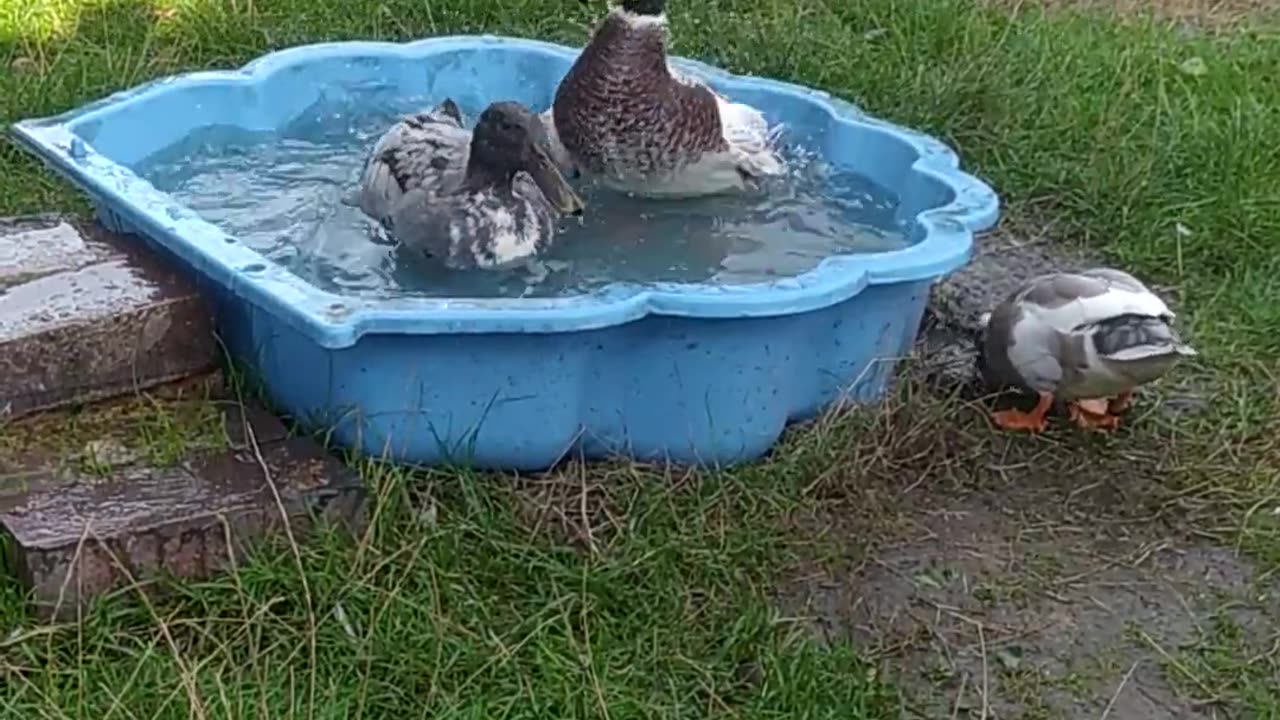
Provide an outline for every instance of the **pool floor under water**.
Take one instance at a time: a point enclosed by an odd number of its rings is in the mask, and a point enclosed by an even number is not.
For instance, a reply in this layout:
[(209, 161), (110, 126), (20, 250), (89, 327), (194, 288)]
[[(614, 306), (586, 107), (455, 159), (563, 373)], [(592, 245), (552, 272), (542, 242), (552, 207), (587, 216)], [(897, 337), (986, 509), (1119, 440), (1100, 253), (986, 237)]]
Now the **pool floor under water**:
[(239, 128), (209, 127), (152, 156), (135, 168), (142, 177), (233, 237), (321, 289), (343, 295), (369, 297), (550, 297), (586, 293), (614, 282), (701, 282), (743, 284), (802, 274), (833, 254), (885, 252), (905, 247), (909, 240), (895, 219), (896, 197), (857, 174), (834, 171), (804, 150), (787, 150), (790, 174), (770, 181), (760, 194), (677, 200), (644, 200), (576, 182), (588, 205), (583, 218), (564, 218), (554, 248), (542, 258), (540, 274), (524, 270), (450, 272), (390, 246), (375, 223), (345, 200), (355, 189), (368, 154), (376, 140), (402, 113), (435, 103), (424, 101), (377, 112), (343, 106), (318, 107), (278, 133), (251, 133)]

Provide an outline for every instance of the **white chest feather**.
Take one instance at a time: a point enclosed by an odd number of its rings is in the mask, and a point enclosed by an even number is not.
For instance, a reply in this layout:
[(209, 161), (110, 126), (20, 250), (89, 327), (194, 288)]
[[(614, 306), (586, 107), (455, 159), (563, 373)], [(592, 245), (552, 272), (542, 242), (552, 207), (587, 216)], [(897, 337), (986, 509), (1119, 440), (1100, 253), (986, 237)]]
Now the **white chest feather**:
[(513, 211), (506, 207), (499, 206), (494, 208), (489, 216), (491, 234), (491, 250), (497, 263), (501, 264), (532, 253), (536, 244), (536, 224), (517, 224)]

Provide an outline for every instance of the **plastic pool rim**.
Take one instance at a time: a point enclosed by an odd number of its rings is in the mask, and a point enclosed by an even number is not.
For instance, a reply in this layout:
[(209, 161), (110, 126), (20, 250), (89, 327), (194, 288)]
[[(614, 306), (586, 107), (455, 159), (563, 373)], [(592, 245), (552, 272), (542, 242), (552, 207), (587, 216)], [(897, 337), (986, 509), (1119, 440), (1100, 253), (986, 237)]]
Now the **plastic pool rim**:
[(238, 70), (197, 72), (155, 80), (56, 116), (18, 121), (12, 129), (18, 139), (95, 198), (99, 205), (126, 215), (129, 223), (234, 292), (295, 327), (325, 349), (352, 347), (364, 334), (558, 333), (609, 327), (653, 315), (699, 318), (774, 317), (816, 310), (852, 298), (869, 285), (918, 281), (952, 272), (970, 259), (974, 234), (993, 226), (999, 214), (999, 200), (989, 185), (961, 170), (957, 154), (935, 138), (867, 115), (853, 105), (821, 91), (770, 79), (734, 74), (694, 60), (672, 57), (671, 64), (733, 95), (735, 88), (751, 88), (790, 96), (818, 105), (838, 123), (868, 126), (907, 143), (918, 153), (911, 173), (932, 177), (955, 192), (951, 203), (919, 212), (914, 221), (924, 229), (922, 240), (893, 252), (829, 256), (808, 272), (767, 282), (729, 285), (699, 283), (611, 284), (590, 293), (556, 298), (360, 298), (324, 291), (282, 268), (202, 218), (127, 169), (100, 154), (68, 129), (107, 109), (157, 93), (179, 92), (186, 86), (209, 84), (253, 85), (278, 72), (314, 61), (346, 57), (393, 56), (409, 59), (494, 45), (526, 52), (549, 54), (572, 60), (578, 49), (530, 39), (486, 35), (437, 37), (405, 43), (356, 41), (298, 46), (264, 55)]

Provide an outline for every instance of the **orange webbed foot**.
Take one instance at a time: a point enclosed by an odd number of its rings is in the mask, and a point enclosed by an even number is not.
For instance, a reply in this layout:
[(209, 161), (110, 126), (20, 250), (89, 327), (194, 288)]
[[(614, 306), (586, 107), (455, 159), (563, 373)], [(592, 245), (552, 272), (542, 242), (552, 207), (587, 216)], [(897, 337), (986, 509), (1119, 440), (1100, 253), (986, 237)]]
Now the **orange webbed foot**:
[(1005, 430), (1025, 430), (1033, 432), (1043, 432), (1048, 424), (1043, 416), (1037, 417), (1030, 413), (1026, 413), (1018, 410), (1003, 410), (992, 413), (992, 418), (996, 426)]
[(1131, 391), (1119, 394), (1108, 403), (1108, 412), (1113, 415), (1123, 413), (1134, 405), (1134, 396)]
[(1109, 411), (1110, 403), (1106, 400), (1079, 400), (1068, 405), (1070, 417), (1079, 427), (1086, 429), (1102, 429), (1115, 430), (1119, 425), (1120, 418)]
[(1013, 409), (992, 412), (992, 419), (997, 427), (1007, 430), (1024, 430), (1036, 433), (1043, 432), (1047, 426), (1046, 414), (1054, 399), (1050, 393), (1040, 393), (1039, 402), (1029, 413)]

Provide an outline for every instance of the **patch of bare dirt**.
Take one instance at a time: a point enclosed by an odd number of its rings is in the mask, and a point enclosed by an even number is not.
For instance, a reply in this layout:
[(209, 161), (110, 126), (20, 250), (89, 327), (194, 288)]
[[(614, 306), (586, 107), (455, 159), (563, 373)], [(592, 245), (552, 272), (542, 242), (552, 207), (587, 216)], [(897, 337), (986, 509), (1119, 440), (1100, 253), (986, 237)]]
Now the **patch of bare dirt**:
[(1274, 587), (1269, 595), (1256, 587), (1257, 572), (1251, 562), (1226, 549), (1146, 523), (1114, 522), (1084, 498), (1096, 493), (1088, 487), (1077, 497), (1036, 497), (1034, 473), (1026, 474), (1027, 491), (961, 498), (916, 491), (906, 498), (915, 509), (901, 517), (905, 532), (885, 540), (843, 572), (826, 568), (796, 582), (784, 601), (791, 611), (810, 618), (816, 633), (825, 640), (846, 640), (883, 661), (906, 692), (912, 708), (922, 717), (1145, 719), (1230, 717), (1230, 706), (1218, 695), (1217, 682), (1188, 669), (1181, 659), (1184, 650), (1210, 638), (1223, 615), (1259, 642), (1255, 652), (1266, 652), (1263, 639), (1275, 636), (1280, 609)]
[[(1156, 395), (1150, 392), (1116, 435), (1090, 435), (1060, 423), (1041, 438), (998, 432), (986, 425), (982, 403), (963, 400), (908, 374), (893, 401), (878, 410), (859, 412), (793, 441), (829, 456), (832, 469), (810, 487), (817, 511), (796, 521), (799, 532), (814, 536), (814, 555), (780, 592), (779, 603), (789, 615), (805, 618), (818, 639), (851, 643), (881, 662), (919, 717), (1121, 719), (1243, 717), (1229, 664), (1261, 663), (1261, 675), (1280, 673), (1280, 582), (1232, 547), (1232, 521), (1255, 499), (1240, 490), (1245, 478), (1265, 478), (1280, 460), (1273, 430), (1260, 430), (1252, 441), (1225, 433), (1187, 436), (1152, 410)], [(1209, 645), (1226, 658), (1221, 668), (1207, 670), (1186, 658)], [(1223, 622), (1235, 628), (1236, 644), (1221, 648)]]

